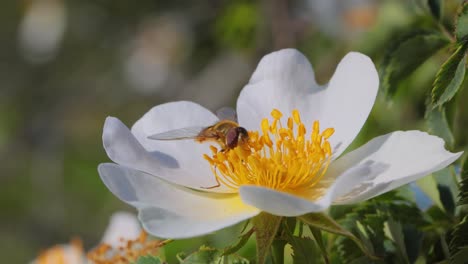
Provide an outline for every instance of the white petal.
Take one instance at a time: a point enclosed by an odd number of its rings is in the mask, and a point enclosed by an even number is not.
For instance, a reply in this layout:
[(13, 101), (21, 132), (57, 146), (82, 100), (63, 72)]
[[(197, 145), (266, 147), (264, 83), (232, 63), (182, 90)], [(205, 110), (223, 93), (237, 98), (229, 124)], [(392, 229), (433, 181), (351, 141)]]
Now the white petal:
[[(209, 146), (216, 144), (211, 142), (199, 143), (191, 139), (183, 140), (155, 140), (147, 138), (152, 135), (172, 130), (190, 127), (207, 127), (219, 121), (217, 117), (211, 112), (205, 108), (193, 102), (182, 101), (160, 104), (150, 110), (134, 124), (131, 130), (142, 146), (149, 152), (160, 152), (166, 154), (170, 165), (174, 161), (178, 162), (176, 168), (169, 177), (163, 177), (167, 180), (174, 182), (171, 178), (185, 178), (190, 184), (185, 186), (195, 188), (215, 186), (217, 183), (208, 163), (203, 157), (203, 154), (211, 154)], [(212, 191), (217, 192), (222, 192), (230, 190), (226, 188), (213, 188)]]
[[(317, 96), (321, 94), (322, 88), (316, 84), (313, 71), (310, 64), (303, 54), (293, 49), (284, 49), (267, 55), (263, 57), (252, 76), (249, 82), (242, 90), (237, 101), (237, 111), (239, 123), (246, 128), (250, 130), (260, 130), (261, 119), (269, 117), (271, 112), (275, 107), (284, 113), (282, 114), (289, 115), (293, 109), (299, 109), (304, 116), (302, 103), (308, 102), (307, 106), (316, 110), (320, 109), (321, 102)], [(309, 110), (313, 114), (312, 118), (317, 119), (319, 115), (317, 111)]]
[(291, 88), (302, 90), (305, 92), (310, 92), (310, 89), (315, 90), (319, 88), (316, 83), (314, 73), (312, 67), (306, 57), (298, 51), (294, 49), (285, 49), (271, 53), (263, 57), (259, 63), (248, 84), (255, 84), (267, 80), (283, 81), (293, 85)]
[(103, 130), (103, 142), (104, 148), (109, 158), (115, 162), (123, 165), (152, 173), (157, 172), (162, 163), (158, 157), (147, 152), (130, 132), (128, 128), (118, 119), (113, 117), (106, 118)]
[[(382, 170), (381, 166), (377, 164), (364, 163), (364, 164), (357, 166), (352, 169), (348, 170), (328, 188), (323, 196), (319, 198), (313, 198), (301, 197), (287, 193), (282, 192), (259, 186), (240, 186), (239, 193), (244, 203), (249, 204), (272, 214), (282, 216), (297, 216), (312, 212), (318, 212), (326, 210), (337, 197), (349, 191), (360, 178), (375, 174), (375, 171)], [(316, 190), (311, 189), (309, 197), (316, 197)]]
[(246, 185), (239, 188), (239, 193), (244, 203), (249, 204), (271, 214), (281, 216), (296, 216), (305, 214), (309, 212), (317, 212), (325, 210), (331, 203), (330, 199), (327, 199), (315, 201), (308, 200), (304, 198), (287, 193), (277, 191), (269, 188), (251, 185)]
[[(185, 167), (188, 163), (179, 160), (172, 156), (156, 150), (150, 152), (146, 150), (124, 124), (116, 118), (108, 117), (105, 122), (103, 134), (103, 141), (104, 147), (110, 159), (119, 164), (129, 167), (134, 168), (165, 179), (173, 183), (197, 189), (203, 189), (202, 187), (208, 186), (208, 187), (216, 185), (212, 171), (198, 168), (201, 166)], [(221, 192), (227, 188), (221, 187), (209, 189), (216, 192)], [(204, 164), (208, 162), (203, 160), (198, 160)], [(199, 154), (193, 154), (196, 160)], [(188, 149), (186, 155), (190, 154)]]
[(113, 214), (110, 219), (109, 225), (108, 225), (101, 241), (103, 243), (110, 245), (115, 248), (122, 245), (122, 239), (127, 240), (133, 240), (139, 237), (141, 232), (141, 228), (137, 218), (134, 214), (126, 212), (121, 211)]
[(335, 132), (330, 139), (330, 142), (334, 148), (333, 156), (336, 158), (348, 147), (357, 135), (366, 121), (373, 106), (378, 91), (379, 83), (378, 74), (373, 63), (369, 57), (359, 53), (351, 52), (346, 55), (339, 64), (325, 91), (325, 95), (320, 123), (323, 128), (331, 127), (335, 128)]
[[(372, 175), (367, 175), (360, 178), (352, 190), (337, 199), (334, 203), (341, 204), (354, 203), (368, 199), (416, 180), (431, 173), (439, 170), (449, 165), (461, 156), (462, 152), (456, 153), (452, 153), (445, 150), (443, 140), (439, 138), (420, 131), (399, 131), (375, 138), (363, 146), (345, 155), (341, 158), (331, 164), (328, 173), (335, 174), (339, 174), (349, 169), (369, 162), (382, 164), (387, 168), (381, 171), (377, 171)], [(344, 177), (342, 174), (338, 179)]]
[(378, 75), (374, 65), (368, 57), (362, 54), (354, 52), (348, 54), (342, 59), (328, 85), (321, 87), (316, 84), (312, 68), (306, 58), (299, 51), (289, 49), (272, 53), (264, 57), (259, 64), (248, 85), (244, 87), (237, 102), (237, 109), (240, 124), (249, 129), (259, 130), (262, 118), (269, 117), (273, 108), (277, 108), (286, 115), (290, 115), (293, 109), (298, 109), (301, 114), (302, 120), (309, 129), (315, 120), (319, 120), (322, 128), (335, 127), (335, 134), (330, 138), (335, 158), (341, 154), (357, 135), (368, 116), (374, 103), (378, 88)]
[(196, 236), (209, 233), (252, 217), (259, 213), (259, 210), (243, 203), (237, 194), (219, 194), (194, 191), (187, 188), (173, 185), (151, 175), (115, 164), (101, 164), (98, 169), (102, 180), (113, 193), (122, 200), (140, 209), (139, 216), (144, 228), (151, 234), (158, 237), (171, 238), (183, 238)]

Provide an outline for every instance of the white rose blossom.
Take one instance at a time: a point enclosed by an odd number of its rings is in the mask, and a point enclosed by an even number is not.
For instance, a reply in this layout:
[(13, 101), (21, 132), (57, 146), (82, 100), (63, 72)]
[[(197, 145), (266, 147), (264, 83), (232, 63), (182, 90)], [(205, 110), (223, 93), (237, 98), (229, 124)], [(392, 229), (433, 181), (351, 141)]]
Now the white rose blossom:
[[(98, 171), (105, 185), (120, 199), (138, 209), (139, 218), (147, 232), (158, 237), (173, 238), (185, 238), (206, 234), (232, 225), (255, 216), (263, 211), (277, 216), (298, 216), (312, 212), (322, 212), (334, 204), (358, 203), (394, 189), (441, 169), (455, 161), (462, 154), (445, 151), (444, 140), (420, 131), (398, 131), (374, 138), (363, 146), (340, 157), (360, 131), (374, 104), (379, 84), (378, 75), (372, 61), (363, 54), (351, 52), (342, 59), (329, 83), (323, 86), (317, 84), (310, 63), (300, 52), (291, 48), (267, 54), (260, 62), (247, 85), (243, 88), (237, 101), (238, 124), (249, 131), (249, 145), (221, 151), (216, 144), (186, 140), (161, 141), (148, 138), (152, 135), (186, 127), (207, 127), (219, 121), (216, 115), (196, 103), (184, 101), (167, 103), (154, 107), (129, 129), (118, 118), (108, 117), (105, 122), (103, 134), (104, 148), (113, 163), (100, 164)], [(291, 117), (282, 119), (283, 114)]]
[[(118, 253), (125, 253), (130, 252), (129, 248), (129, 242), (136, 244), (133, 240), (139, 242), (139, 248), (147, 247), (141, 242), (142, 232), (140, 225), (135, 215), (130, 213), (121, 211), (114, 213), (111, 217), (99, 247), (105, 250), (100, 250), (96, 247), (96, 252), (92, 254), (95, 258), (99, 258), (101, 264), (110, 263), (119, 264), (125, 262), (116, 262), (112, 257)], [(69, 244), (63, 244), (54, 246), (42, 252), (31, 264), (55, 264), (59, 263), (68, 264), (89, 264), (96, 263), (87, 259), (81, 240), (77, 238), (72, 240)], [(120, 254), (118, 260), (126, 260), (126, 256), (120, 257)], [(132, 252), (134, 256), (140, 252)], [(107, 258), (111, 261), (106, 262)], [(150, 242), (143, 241), (147, 244)]]

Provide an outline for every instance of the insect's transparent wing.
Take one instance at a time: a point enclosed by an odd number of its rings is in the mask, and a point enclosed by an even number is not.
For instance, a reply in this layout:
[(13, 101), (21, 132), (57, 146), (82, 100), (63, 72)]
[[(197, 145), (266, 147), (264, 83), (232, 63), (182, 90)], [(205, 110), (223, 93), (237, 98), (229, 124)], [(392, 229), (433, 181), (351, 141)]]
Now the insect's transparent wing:
[(237, 115), (236, 110), (230, 107), (223, 107), (219, 109), (216, 112), (217, 117), (221, 120), (228, 120), (233, 121), (237, 123)]
[(175, 140), (188, 139), (192, 139), (196, 138), (199, 134), (204, 128), (205, 127), (185, 127), (187, 128), (182, 128), (163, 132), (148, 136), (149, 139), (158, 140)]

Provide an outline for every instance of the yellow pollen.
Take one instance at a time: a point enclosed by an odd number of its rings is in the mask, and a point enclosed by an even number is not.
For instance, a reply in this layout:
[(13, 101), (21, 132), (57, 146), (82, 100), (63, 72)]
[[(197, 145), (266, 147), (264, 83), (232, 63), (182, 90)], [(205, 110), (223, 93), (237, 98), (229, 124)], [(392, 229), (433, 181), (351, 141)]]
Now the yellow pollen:
[(266, 117), (260, 124), (261, 132), (249, 131), (249, 141), (232, 149), (221, 151), (211, 145), (212, 156), (204, 155), (205, 159), (209, 162), (218, 182), (235, 190), (243, 185), (253, 185), (266, 187), (277, 190), (297, 194), (315, 187), (323, 177), (331, 161), (332, 151), (328, 140), (334, 132), (334, 128), (328, 128), (320, 132), (319, 122), (315, 121), (311, 127), (310, 137), (308, 136), (306, 126), (303, 124), (298, 110), (293, 110), (291, 116), (287, 120), (287, 126), (282, 126), (281, 119), (283, 115), (279, 110), (275, 109), (270, 113), (273, 119), (271, 123)]

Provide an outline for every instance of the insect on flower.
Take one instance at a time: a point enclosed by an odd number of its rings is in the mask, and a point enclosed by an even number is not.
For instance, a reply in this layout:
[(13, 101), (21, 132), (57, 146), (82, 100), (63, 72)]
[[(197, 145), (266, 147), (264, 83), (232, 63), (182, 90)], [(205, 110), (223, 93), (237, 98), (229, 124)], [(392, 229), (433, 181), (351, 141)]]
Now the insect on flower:
[(227, 107), (223, 107), (217, 111), (217, 115), (220, 121), (219, 121), (212, 125), (207, 127), (187, 127), (168, 131), (152, 135), (147, 138), (157, 140), (181, 140), (192, 139), (198, 142), (213, 141), (220, 145), (222, 151), (227, 151), (236, 147), (247, 143), (249, 139), (248, 133), (246, 129), (240, 126), (237, 122), (237, 117), (234, 109)]
[[(363, 54), (352, 52), (346, 55), (338, 65), (333, 76), (326, 86), (317, 85), (311, 65), (305, 56), (297, 50), (287, 49), (265, 55), (237, 99), (236, 108), (238, 119), (221, 118), (202, 106), (188, 101), (169, 102), (154, 107), (141, 117), (130, 129), (117, 118), (107, 117), (103, 132), (103, 146), (113, 163), (102, 163), (98, 169), (102, 180), (111, 191), (122, 200), (138, 208), (140, 218), (146, 230), (154, 236), (168, 238), (187, 238), (206, 234), (256, 216), (263, 212), (273, 215), (290, 217), (325, 211), (334, 204), (352, 204), (367, 200), (416, 180), (448, 166), (461, 156), (463, 152), (453, 153), (446, 150), (442, 139), (420, 131), (397, 131), (377, 137), (357, 149), (343, 154), (362, 128), (374, 104), (379, 85), (378, 73), (371, 59)], [(172, 130), (192, 126), (202, 126), (192, 137), (182, 136), (200, 141), (209, 140), (220, 146), (209, 146), (190, 140), (159, 141), (150, 139), (178, 138)], [(246, 144), (237, 141), (237, 148), (227, 133), (242, 126), (249, 132)], [(213, 177), (221, 184), (218, 188), (199, 187), (215, 185)], [(221, 133), (214, 136), (205, 134), (214, 131)], [(235, 138), (244, 135), (234, 131)], [(161, 132), (171, 135), (162, 137)]]

